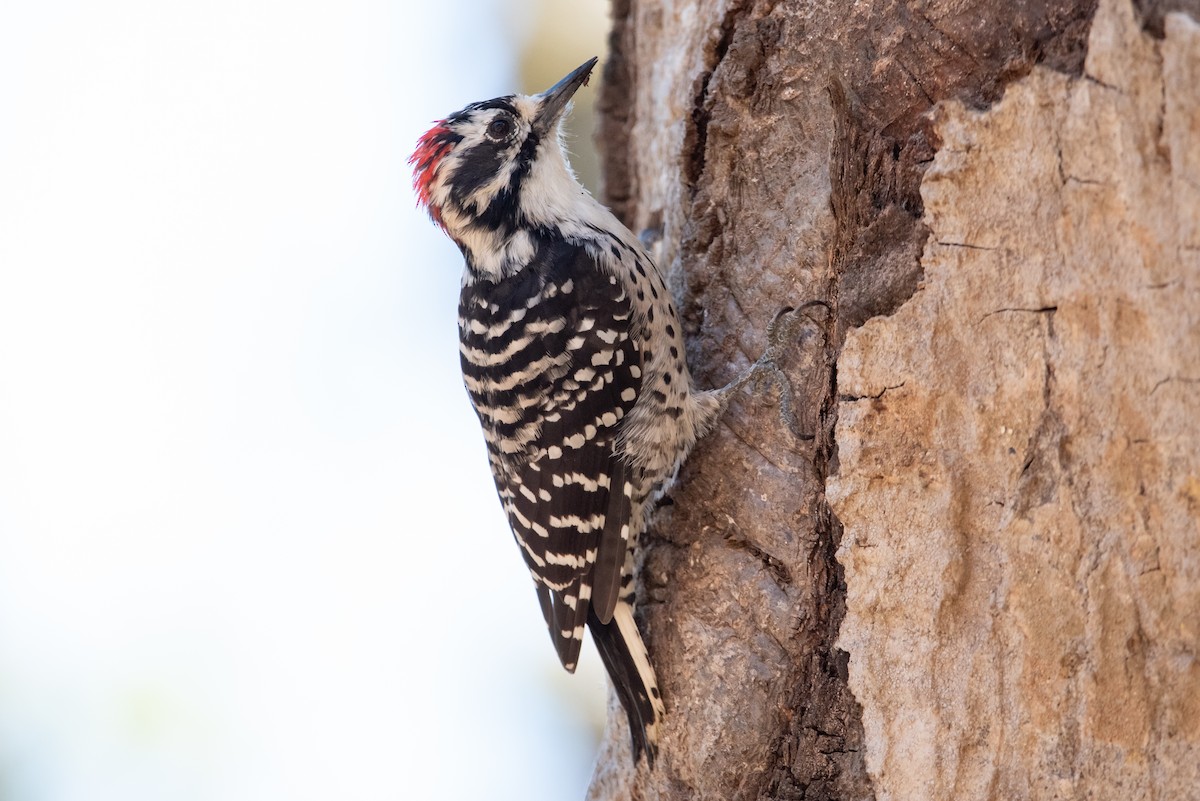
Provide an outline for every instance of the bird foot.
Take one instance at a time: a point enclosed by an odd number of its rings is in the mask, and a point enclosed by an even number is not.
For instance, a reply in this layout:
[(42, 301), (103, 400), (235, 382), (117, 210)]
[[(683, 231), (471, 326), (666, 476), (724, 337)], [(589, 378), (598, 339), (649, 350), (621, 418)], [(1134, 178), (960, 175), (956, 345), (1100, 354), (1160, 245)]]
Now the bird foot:
[(722, 390), (722, 408), (727, 405), (736, 391), (748, 384), (752, 384), (755, 392), (761, 391), (766, 384), (771, 383), (778, 387), (780, 395), (780, 417), (791, 432), (801, 439), (812, 439), (814, 435), (804, 433), (800, 427), (796, 412), (795, 394), (790, 380), (781, 365), (788, 348), (795, 342), (802, 327), (808, 323), (821, 324), (808, 313), (814, 307), (824, 308), (827, 318), (831, 311), (829, 304), (824, 301), (816, 300), (808, 302), (797, 308), (786, 307), (778, 313), (767, 326), (768, 346), (756, 362), (741, 376)]

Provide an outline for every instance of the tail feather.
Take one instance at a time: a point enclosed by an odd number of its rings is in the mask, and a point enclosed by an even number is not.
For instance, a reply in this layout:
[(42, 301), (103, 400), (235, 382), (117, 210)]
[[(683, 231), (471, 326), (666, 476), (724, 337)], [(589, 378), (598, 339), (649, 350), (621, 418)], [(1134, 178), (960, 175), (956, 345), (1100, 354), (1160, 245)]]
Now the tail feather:
[(617, 602), (612, 619), (609, 623), (602, 623), (593, 611), (589, 613), (588, 624), (599, 653), (629, 720), (635, 762), (641, 752), (646, 754), (648, 764), (652, 767), (657, 751), (659, 724), (665, 712), (653, 669), (633, 618), (633, 609), (627, 602)]
[(579, 580), (572, 587), (562, 592), (552, 590), (539, 583), (536, 588), (540, 604), (553, 642), (563, 667), (570, 673), (575, 672), (581, 647), (585, 621), (590, 617), (589, 600), (586, 596), (586, 589)]

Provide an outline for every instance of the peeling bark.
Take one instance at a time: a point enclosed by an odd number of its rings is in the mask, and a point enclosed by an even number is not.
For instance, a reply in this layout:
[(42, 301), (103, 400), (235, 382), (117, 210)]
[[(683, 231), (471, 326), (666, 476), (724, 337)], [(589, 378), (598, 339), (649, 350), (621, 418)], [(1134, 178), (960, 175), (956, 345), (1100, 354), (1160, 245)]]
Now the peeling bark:
[[(1200, 178), (1197, 47), (1187, 18), (1150, 3), (1095, 2), (869, 2), (823, 6), (739, 0), (644, 4), (614, 0), (612, 45), (600, 101), (606, 201), (653, 245), (684, 311), (692, 367), (701, 386), (722, 385), (761, 352), (767, 323), (779, 308), (819, 297), (836, 308), (829, 327), (797, 343), (790, 371), (811, 439), (794, 438), (781, 424), (771, 394), (743, 398), (693, 457), (647, 537), (640, 614), (669, 708), (662, 755), (654, 771), (631, 768), (623, 718), (614, 707), (591, 799), (821, 799), (1106, 796), (1132, 786), (1175, 798), (1200, 761), (1196, 679), (1197, 520), (1197, 405)], [(1146, 723), (1131, 734), (1094, 705), (1132, 692)], [(1034, 705), (1052, 662), (1073, 678)], [(1045, 581), (1045, 564), (1072, 576), (1067, 589)], [(1123, 449), (1111, 445), (1114, 419), (1133, 433)], [(1163, 603), (1190, 604), (1192, 624), (1159, 608)], [(1121, 524), (1141, 517), (1140, 535), (1121, 534)], [(1138, 466), (1115, 477), (1109, 459)], [(1059, 614), (1066, 633), (1037, 619)], [(1162, 748), (1174, 761), (1151, 765)]]

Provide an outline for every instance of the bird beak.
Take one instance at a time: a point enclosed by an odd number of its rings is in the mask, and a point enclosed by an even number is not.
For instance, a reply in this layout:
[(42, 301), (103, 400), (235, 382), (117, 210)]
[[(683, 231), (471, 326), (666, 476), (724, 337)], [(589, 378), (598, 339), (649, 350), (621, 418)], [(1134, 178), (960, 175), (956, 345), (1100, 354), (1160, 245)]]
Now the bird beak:
[(588, 82), (591, 72), (598, 59), (593, 57), (565, 77), (552, 87), (541, 94), (542, 101), (533, 123), (533, 128), (543, 134), (549, 132), (558, 121), (570, 100), (579, 88)]

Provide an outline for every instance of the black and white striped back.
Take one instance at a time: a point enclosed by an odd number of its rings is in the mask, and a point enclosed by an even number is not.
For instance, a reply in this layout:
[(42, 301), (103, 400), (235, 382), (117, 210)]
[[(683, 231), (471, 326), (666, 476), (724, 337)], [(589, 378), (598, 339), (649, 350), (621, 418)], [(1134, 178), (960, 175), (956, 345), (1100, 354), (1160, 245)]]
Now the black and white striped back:
[(585, 245), (547, 238), (538, 240), (535, 255), (522, 269), (500, 280), (473, 276), (464, 281), (459, 306), (460, 352), (465, 382), (483, 429), (499, 494), (521, 551), (534, 578), (559, 656), (567, 669), (575, 668), (589, 605), (594, 605), (601, 620), (609, 620), (616, 602), (630, 529), (632, 488), (626, 478), (626, 462), (614, 450), (620, 423), (636, 402), (641, 384), (640, 343), (630, 332), (631, 303), (623, 284), (599, 263)]

